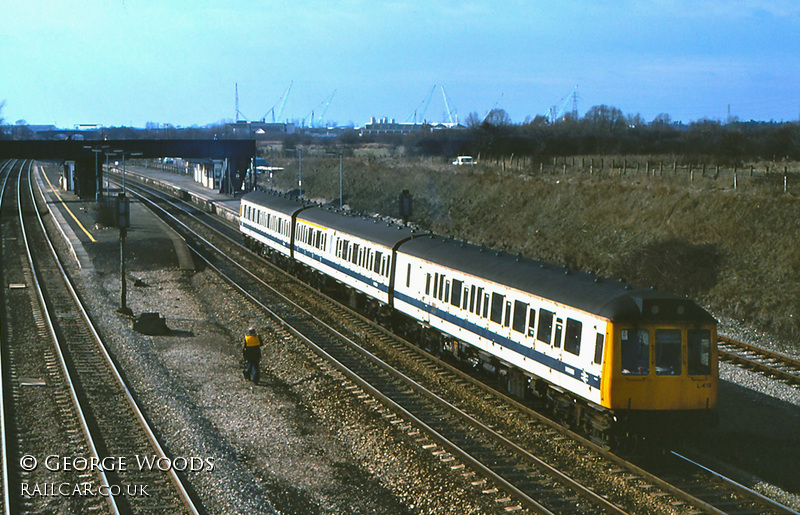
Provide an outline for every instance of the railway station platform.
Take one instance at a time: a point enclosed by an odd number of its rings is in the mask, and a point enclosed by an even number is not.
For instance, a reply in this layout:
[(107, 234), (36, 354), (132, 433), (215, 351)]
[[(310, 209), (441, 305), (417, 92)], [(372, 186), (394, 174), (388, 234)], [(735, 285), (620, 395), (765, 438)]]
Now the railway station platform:
[[(154, 168), (149, 168), (127, 165), (125, 173), (128, 178), (138, 181), (191, 202), (205, 211), (215, 214), (231, 221), (237, 221), (240, 207), (241, 195), (220, 194), (217, 190), (208, 188), (195, 181), (192, 175)], [(116, 172), (116, 177), (119, 178), (119, 172)]]
[[(120, 230), (111, 223), (109, 210), (93, 199), (81, 199), (71, 191), (64, 191), (59, 186), (61, 175), (60, 167), (44, 162), (36, 162), (34, 180), (38, 182), (48, 208), (72, 255), (80, 268), (84, 270), (95, 270), (100, 273), (118, 273), (120, 266)], [(130, 214), (131, 224), (125, 239), (125, 270), (134, 277), (137, 271), (170, 269), (193, 270), (194, 266), (192, 256), (184, 240), (131, 195), (130, 204)], [(116, 197), (121, 189), (112, 185), (106, 193), (106, 197)]]

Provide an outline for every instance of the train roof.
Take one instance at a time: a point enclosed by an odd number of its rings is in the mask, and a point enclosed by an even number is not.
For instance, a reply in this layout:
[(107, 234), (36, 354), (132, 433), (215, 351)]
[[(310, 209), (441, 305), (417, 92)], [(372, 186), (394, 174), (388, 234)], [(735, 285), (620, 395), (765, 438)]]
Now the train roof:
[(286, 196), (274, 191), (257, 190), (246, 194), (242, 197), (242, 201), (246, 201), (275, 210), (288, 216), (291, 216), (300, 210), (309, 207), (311, 204), (306, 204), (294, 198)]
[(439, 236), (430, 236), (411, 240), (402, 244), (399, 252), (423, 259), (472, 275), (585, 311), (613, 321), (627, 321), (631, 322), (651, 320), (701, 323), (714, 321), (713, 317), (690, 299), (599, 277), (593, 274), (580, 272), (566, 268)]
[(377, 243), (386, 247), (392, 248), (403, 240), (424, 234), (399, 224), (387, 222), (378, 218), (352, 215), (323, 207), (305, 210), (298, 214), (297, 220), (306, 221)]
[(425, 234), (396, 223), (390, 223), (374, 217), (367, 217), (346, 213), (314, 204), (306, 203), (271, 190), (266, 191), (256, 190), (243, 196), (241, 200), (246, 201), (272, 209), (290, 216), (297, 214), (297, 220), (306, 221), (342, 232), (392, 248), (402, 240)]

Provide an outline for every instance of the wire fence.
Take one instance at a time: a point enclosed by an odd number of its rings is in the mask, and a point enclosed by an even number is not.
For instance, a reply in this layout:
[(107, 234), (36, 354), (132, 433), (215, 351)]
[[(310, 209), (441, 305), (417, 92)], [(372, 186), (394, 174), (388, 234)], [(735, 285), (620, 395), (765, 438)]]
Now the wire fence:
[(487, 161), (479, 161), (482, 165), (496, 167), (505, 172), (548, 175), (563, 175), (567, 176), (580, 174), (601, 177), (658, 178), (675, 180), (698, 184), (713, 183), (718, 187), (729, 188), (736, 190), (750, 185), (767, 186), (779, 193), (795, 193), (800, 191), (800, 162), (766, 162), (727, 166), (716, 164), (686, 162), (682, 160), (645, 159), (610, 157), (569, 157), (555, 158), (546, 162), (526, 156), (518, 157), (512, 156), (491, 158)]

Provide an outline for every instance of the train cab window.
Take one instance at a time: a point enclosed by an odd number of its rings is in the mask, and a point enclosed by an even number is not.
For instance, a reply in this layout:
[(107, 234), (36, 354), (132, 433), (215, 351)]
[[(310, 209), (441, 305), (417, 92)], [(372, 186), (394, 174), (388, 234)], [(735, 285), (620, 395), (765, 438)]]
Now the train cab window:
[(564, 345), (564, 350), (575, 355), (579, 355), (581, 343), (582, 323), (567, 317)]
[(603, 355), (604, 345), (604, 335), (600, 333), (597, 333), (596, 338), (594, 357), (594, 363), (601, 364)]
[(503, 307), (505, 299), (504, 295), (496, 293), (492, 293), (491, 310), (490, 320), (496, 323), (500, 324), (502, 321)]
[(536, 310), (533, 308), (531, 308), (530, 311), (528, 323), (528, 328), (527, 337), (535, 337), (535, 330)]
[(649, 332), (645, 329), (630, 329), (621, 329), (621, 356), (622, 374), (627, 375), (649, 375)]
[(656, 329), (655, 334), (655, 366), (657, 375), (681, 375), (681, 329)]
[(454, 279), (452, 286), (452, 294), (450, 300), (451, 304), (456, 307), (460, 307), (461, 303), (461, 298), (463, 286), (463, 282), (459, 280)]
[(520, 301), (516, 300), (514, 303), (514, 314), (512, 326), (513, 330), (520, 333), (524, 333), (525, 329), (525, 325), (528, 308), (528, 304), (524, 303)]
[(688, 373), (691, 375), (707, 375), (711, 374), (711, 338), (710, 331), (706, 329), (689, 329), (687, 333), (688, 367)]
[(554, 313), (544, 309), (540, 309), (539, 316), (539, 323), (537, 335), (537, 340), (547, 344), (551, 344), (551, 339), (553, 323)]

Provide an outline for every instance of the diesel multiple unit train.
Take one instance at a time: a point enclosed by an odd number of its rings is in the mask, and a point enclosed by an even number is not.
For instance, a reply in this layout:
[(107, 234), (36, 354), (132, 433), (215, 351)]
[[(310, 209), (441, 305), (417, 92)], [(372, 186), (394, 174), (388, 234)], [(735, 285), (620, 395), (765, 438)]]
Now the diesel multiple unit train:
[(240, 229), (247, 245), (289, 267), (320, 287), (341, 289), (356, 304), (377, 318), (387, 318), (426, 345), (493, 372), (510, 393), (521, 398), (532, 396), (544, 399), (563, 420), (607, 441), (617, 428), (654, 421), (658, 426), (671, 419), (713, 420), (718, 390), (718, 373), (715, 319), (691, 300), (458, 241), (376, 219), (356, 216), (298, 201), (274, 192), (255, 191), (241, 198)]

